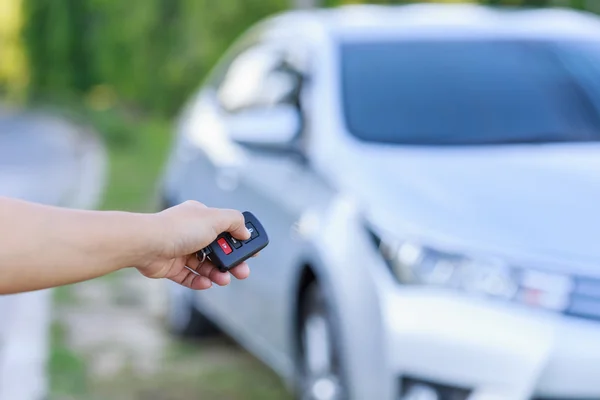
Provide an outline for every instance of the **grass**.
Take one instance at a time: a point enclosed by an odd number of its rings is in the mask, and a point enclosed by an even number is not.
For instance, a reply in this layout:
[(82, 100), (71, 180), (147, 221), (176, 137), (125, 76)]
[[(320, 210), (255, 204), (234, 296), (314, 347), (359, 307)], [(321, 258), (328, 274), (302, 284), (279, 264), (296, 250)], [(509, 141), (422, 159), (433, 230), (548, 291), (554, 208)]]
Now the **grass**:
[(111, 379), (96, 379), (87, 374), (85, 358), (71, 350), (66, 344), (60, 324), (54, 324), (53, 329), (53, 344), (50, 363), (52, 392), (48, 400), (103, 400), (107, 399), (120, 400), (187, 400), (196, 398), (206, 400), (288, 400), (292, 399), (277, 376), (248, 354), (226, 339), (219, 338), (201, 343), (188, 343), (175, 342), (162, 363), (158, 372), (151, 375), (138, 375), (127, 368)]
[(111, 399), (128, 400), (148, 399), (157, 400), (187, 400), (196, 398), (206, 400), (291, 400), (290, 395), (286, 392), (278, 378), (252, 357), (224, 339), (217, 339), (206, 342), (202, 345), (190, 345), (174, 342), (172, 350), (161, 365), (161, 370), (155, 375), (144, 377), (126, 372), (122, 373), (117, 379), (92, 383), (91, 395), (85, 398), (91, 400)]
[(93, 125), (103, 134), (108, 148), (109, 162), (110, 167), (105, 197), (101, 207), (103, 209), (146, 212), (155, 210), (154, 200), (159, 176), (163, 169), (171, 142), (171, 127), (168, 121), (158, 118), (141, 118), (112, 111), (91, 113)]
[(85, 396), (87, 389), (87, 373), (85, 360), (66, 345), (64, 329), (60, 323), (54, 322), (51, 328), (51, 344), (52, 342), (49, 364), (51, 393), (50, 400), (54, 400)]
[(113, 209), (129, 211), (155, 211), (154, 203), (157, 180), (162, 170), (170, 143), (169, 124), (162, 121), (146, 121), (139, 124), (131, 125), (132, 134), (136, 137), (131, 142), (121, 145), (109, 144), (109, 156), (110, 166), (109, 181), (106, 196), (102, 206), (103, 209)]

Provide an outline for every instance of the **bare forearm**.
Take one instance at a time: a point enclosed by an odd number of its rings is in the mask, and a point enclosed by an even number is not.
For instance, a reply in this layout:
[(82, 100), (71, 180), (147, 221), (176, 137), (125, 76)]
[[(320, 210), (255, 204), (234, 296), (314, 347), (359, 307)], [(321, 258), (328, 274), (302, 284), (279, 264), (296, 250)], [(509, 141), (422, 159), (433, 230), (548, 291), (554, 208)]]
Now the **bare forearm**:
[(45, 206), (0, 197), (0, 293), (11, 293), (48, 288), (95, 278), (132, 265), (143, 257), (156, 233), (150, 215), (118, 212), (106, 212), (71, 210)]
[(96, 278), (126, 267), (135, 267), (144, 276), (155, 279), (167, 279), (195, 290), (206, 290), (214, 283), (222, 286), (230, 283), (230, 274), (239, 279), (246, 279), (251, 271), (245, 262), (227, 272), (220, 272), (210, 260), (199, 260), (196, 253), (214, 241), (221, 232), (228, 232), (239, 240), (247, 240), (250, 236), (241, 212), (234, 210), (211, 208), (195, 201), (188, 201), (159, 213), (145, 214), (118, 212), (70, 210), (0, 197), (0, 294), (15, 293), (60, 286)]

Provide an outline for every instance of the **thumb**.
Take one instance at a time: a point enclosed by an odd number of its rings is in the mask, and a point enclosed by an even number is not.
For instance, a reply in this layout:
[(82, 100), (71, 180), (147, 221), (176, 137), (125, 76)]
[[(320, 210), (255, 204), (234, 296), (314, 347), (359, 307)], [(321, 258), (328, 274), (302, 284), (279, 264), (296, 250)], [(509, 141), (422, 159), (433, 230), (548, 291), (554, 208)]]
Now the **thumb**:
[(212, 216), (212, 225), (217, 235), (224, 232), (228, 232), (237, 239), (241, 240), (245, 240), (249, 239), (251, 235), (245, 225), (245, 219), (242, 213), (236, 210), (226, 209), (214, 209)]

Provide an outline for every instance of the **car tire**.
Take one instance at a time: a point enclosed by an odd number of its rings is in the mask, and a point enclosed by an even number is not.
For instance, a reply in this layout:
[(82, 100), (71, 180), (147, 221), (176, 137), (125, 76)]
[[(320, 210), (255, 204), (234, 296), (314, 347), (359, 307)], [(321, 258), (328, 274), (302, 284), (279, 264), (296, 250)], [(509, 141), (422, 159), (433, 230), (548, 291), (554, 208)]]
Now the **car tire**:
[(190, 289), (185, 288), (172, 283), (169, 291), (168, 306), (166, 316), (166, 323), (170, 333), (183, 339), (195, 339), (209, 337), (219, 334), (218, 328), (204, 315), (200, 312), (194, 304), (193, 298), (194, 292)]
[(305, 289), (300, 306), (299, 343), (299, 373), (296, 399), (301, 400), (348, 400), (348, 393), (343, 376), (341, 350), (335, 338), (334, 314), (332, 309), (328, 305), (322, 291), (317, 282), (313, 282)]

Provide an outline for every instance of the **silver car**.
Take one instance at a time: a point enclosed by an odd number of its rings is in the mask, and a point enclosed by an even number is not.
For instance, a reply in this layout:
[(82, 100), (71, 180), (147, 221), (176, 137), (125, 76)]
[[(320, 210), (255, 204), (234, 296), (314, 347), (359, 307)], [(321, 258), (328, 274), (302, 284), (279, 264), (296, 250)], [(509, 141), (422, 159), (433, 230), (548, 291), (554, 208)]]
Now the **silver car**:
[(600, 399), (600, 22), (594, 15), (559, 9), (499, 10), (473, 5), (430, 5), (356, 6), (337, 9), (287, 12), (267, 19), (246, 32), (231, 48), (183, 110), (161, 188), (165, 208), (192, 198), (211, 206), (250, 210), (264, 223), (272, 243), (253, 261), (250, 279), (197, 293), (171, 285), (169, 325), (177, 334), (209, 334), (218, 329), (231, 336), (278, 373), (301, 399), (444, 399)]

